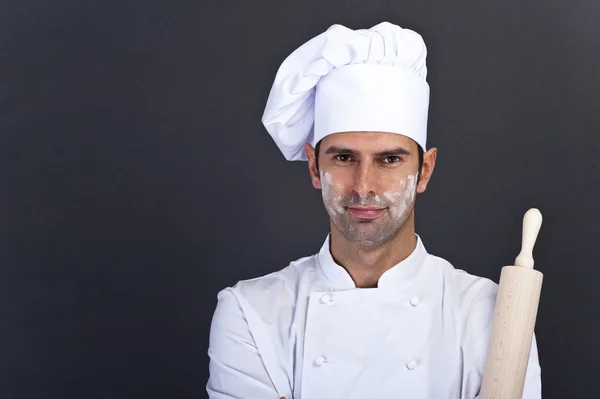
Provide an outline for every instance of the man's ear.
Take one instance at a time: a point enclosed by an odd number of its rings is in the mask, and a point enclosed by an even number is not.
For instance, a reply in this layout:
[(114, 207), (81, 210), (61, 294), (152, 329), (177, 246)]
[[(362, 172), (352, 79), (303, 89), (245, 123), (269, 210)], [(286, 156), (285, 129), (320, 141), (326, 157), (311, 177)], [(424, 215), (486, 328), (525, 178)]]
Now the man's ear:
[(420, 179), (417, 186), (417, 193), (423, 193), (426, 189), (434, 170), (437, 156), (437, 148), (431, 148), (425, 153), (424, 153)]
[(305, 146), (305, 150), (308, 161), (309, 175), (310, 173), (311, 180), (313, 187), (317, 189), (321, 189), (321, 183), (319, 171), (317, 170), (316, 159), (315, 148), (306, 142)]

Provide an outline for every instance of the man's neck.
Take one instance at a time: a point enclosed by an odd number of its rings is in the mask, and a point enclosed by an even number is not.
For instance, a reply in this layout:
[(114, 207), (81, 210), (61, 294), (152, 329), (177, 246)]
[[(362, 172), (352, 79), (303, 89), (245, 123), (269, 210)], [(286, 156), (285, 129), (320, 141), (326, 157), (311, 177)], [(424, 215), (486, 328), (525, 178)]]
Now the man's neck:
[(331, 230), (330, 251), (335, 262), (345, 268), (358, 288), (372, 288), (376, 287), (380, 277), (383, 273), (404, 260), (416, 249), (417, 242), (412, 221), (407, 221), (402, 230), (390, 241), (375, 247), (363, 246), (350, 242), (333, 226)]

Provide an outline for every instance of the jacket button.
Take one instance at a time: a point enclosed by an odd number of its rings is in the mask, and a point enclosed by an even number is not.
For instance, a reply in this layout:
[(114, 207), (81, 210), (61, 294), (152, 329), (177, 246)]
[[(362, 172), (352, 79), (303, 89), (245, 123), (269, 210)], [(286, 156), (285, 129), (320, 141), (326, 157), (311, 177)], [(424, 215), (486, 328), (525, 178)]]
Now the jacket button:
[(416, 368), (417, 364), (418, 363), (414, 360), (410, 360), (410, 361), (406, 363), (406, 366), (408, 370), (414, 370)]
[(320, 301), (323, 304), (328, 304), (332, 302), (333, 302), (332, 296), (329, 294), (325, 294), (321, 296)]
[(325, 357), (321, 356), (318, 356), (314, 361), (314, 365), (318, 367), (321, 367), (324, 363), (325, 365), (326, 361)]
[(414, 297), (410, 299), (410, 304), (414, 307), (416, 307), (419, 303), (420, 301), (418, 297)]

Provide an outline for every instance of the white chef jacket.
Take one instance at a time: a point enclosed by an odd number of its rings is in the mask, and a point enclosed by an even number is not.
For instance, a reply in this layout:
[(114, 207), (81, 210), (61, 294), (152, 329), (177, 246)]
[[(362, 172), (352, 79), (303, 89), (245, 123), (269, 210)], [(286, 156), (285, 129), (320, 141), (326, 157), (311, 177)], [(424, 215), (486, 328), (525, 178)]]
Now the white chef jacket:
[[(329, 249), (329, 235), (318, 254), (300, 259), (280, 271), (255, 279), (242, 281), (219, 292), (217, 305), (212, 321), (208, 354), (210, 375), (206, 388), (210, 399), (278, 399), (282, 396), (292, 399), (471, 399), (478, 398), (487, 350), (498, 284), (455, 268), (444, 259), (428, 254), (418, 234), (417, 247), (410, 256), (384, 273), (375, 288), (357, 288), (346, 270), (334, 262)], [(541, 398), (541, 370), (534, 336), (523, 399)]]

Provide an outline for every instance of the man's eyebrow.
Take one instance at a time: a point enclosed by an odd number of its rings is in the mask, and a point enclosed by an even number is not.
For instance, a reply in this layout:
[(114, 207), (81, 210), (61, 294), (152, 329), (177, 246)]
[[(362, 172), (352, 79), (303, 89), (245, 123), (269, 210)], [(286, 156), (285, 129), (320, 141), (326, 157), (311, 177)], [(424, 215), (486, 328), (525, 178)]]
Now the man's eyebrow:
[(332, 147), (327, 148), (325, 154), (339, 154), (356, 155), (359, 153), (358, 152), (352, 149), (334, 146), (330, 146)]
[[(412, 153), (406, 149), (402, 147), (398, 147), (391, 149), (382, 151), (372, 154), (376, 157), (397, 156), (405, 155), (406, 157)], [(325, 152), (325, 154), (338, 154), (353, 155), (355, 156), (359, 154), (359, 152), (355, 150), (348, 148), (334, 146), (330, 146)]]
[(378, 152), (374, 154), (376, 157), (397, 156), (403, 155), (407, 156), (411, 155), (411, 152), (406, 149), (402, 147), (398, 147), (393, 149)]

